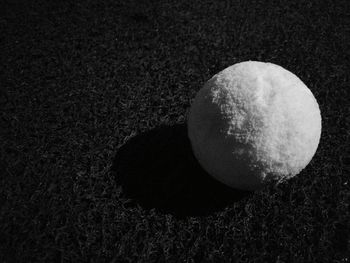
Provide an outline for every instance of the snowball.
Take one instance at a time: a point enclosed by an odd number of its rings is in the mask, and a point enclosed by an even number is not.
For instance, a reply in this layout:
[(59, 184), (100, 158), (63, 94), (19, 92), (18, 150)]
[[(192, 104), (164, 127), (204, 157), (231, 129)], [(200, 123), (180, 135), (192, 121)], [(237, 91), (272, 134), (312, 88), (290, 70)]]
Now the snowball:
[(194, 154), (203, 168), (215, 178), (225, 184), (237, 189), (254, 190), (261, 188), (267, 183), (273, 181), (278, 182), (283, 181), (296, 175), (310, 162), (316, 151), (320, 139), (321, 129), (321, 117), (318, 104), (312, 93), (298, 77), (280, 66), (270, 63), (247, 61), (230, 66), (212, 77), (197, 94), (190, 109), (188, 121), (188, 133)]

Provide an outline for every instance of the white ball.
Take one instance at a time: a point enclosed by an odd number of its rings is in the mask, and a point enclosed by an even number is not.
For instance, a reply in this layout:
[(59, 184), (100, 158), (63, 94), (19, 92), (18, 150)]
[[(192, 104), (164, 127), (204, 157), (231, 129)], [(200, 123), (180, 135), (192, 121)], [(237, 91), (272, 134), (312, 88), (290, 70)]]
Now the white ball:
[(318, 104), (312, 93), (307, 87), (297, 76), (280, 66), (270, 63), (247, 61), (230, 66), (212, 77), (197, 94), (190, 109), (188, 121), (188, 133), (194, 154), (201, 165), (210, 175), (223, 183), (236, 189), (249, 190), (259, 189), (269, 182), (281, 182), (298, 174), (311, 160), (315, 153), (319, 143), (321, 132), (321, 116)]

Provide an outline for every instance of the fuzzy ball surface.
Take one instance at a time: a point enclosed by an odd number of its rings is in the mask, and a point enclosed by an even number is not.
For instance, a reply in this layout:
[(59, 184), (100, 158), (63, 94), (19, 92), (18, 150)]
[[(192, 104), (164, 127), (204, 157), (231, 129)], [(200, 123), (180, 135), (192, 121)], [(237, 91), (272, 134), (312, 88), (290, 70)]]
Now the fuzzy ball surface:
[(318, 104), (312, 93), (302, 81), (295, 75), (282, 67), (275, 64), (253, 61), (246, 61), (230, 66), (212, 77), (197, 94), (191, 106), (188, 121), (188, 133), (194, 154), (203, 168), (216, 179), (233, 188), (245, 190), (256, 190), (263, 187), (268, 182), (281, 182), (296, 175), (309, 164), (317, 149), (321, 133), (321, 116)]

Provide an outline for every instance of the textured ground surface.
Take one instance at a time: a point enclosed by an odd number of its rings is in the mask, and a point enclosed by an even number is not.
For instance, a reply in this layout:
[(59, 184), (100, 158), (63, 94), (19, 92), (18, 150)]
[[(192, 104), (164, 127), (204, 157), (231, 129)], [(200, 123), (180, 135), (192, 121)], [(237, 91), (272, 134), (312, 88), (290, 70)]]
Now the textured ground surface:
[[(59, 1), (55, 4), (44, 1), (6, 1), (1, 4), (0, 17), (0, 262), (281, 262), (349, 262), (349, 170), (345, 167), (349, 161), (349, 68), (346, 62), (349, 57), (350, 41), (349, 1), (293, 1), (228, 1), (166, 1), (90, 1)], [(184, 123), (191, 100), (206, 80), (225, 67), (247, 59), (273, 62), (282, 66), (299, 76), (313, 92), (319, 103), (323, 119), (323, 128), (320, 146), (313, 161), (298, 177), (284, 184), (247, 195), (217, 185), (198, 167), (188, 146)], [(174, 125), (146, 135), (139, 135), (161, 125)], [(115, 161), (114, 156), (118, 149), (122, 150)], [(138, 135), (128, 144), (123, 145), (134, 135)]]

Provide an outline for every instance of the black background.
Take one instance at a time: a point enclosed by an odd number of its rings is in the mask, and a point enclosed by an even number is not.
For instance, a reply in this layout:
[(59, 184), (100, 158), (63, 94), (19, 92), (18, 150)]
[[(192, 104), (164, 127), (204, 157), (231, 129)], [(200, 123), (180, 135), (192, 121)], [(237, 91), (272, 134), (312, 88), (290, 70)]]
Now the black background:
[[(301, 262), (347, 262), (349, 255), (349, 173), (347, 169), (349, 138), (349, 1), (267, 1), (198, 1), (1, 1), (0, 18), (0, 262)], [(295, 178), (276, 187), (269, 187), (251, 194), (239, 193), (219, 185), (204, 173), (193, 158), (186, 135), (186, 113), (195, 94), (212, 75), (231, 65), (246, 60), (260, 60), (278, 64), (299, 76), (311, 90), (319, 103), (322, 115), (322, 134), (319, 147), (311, 164)]]

